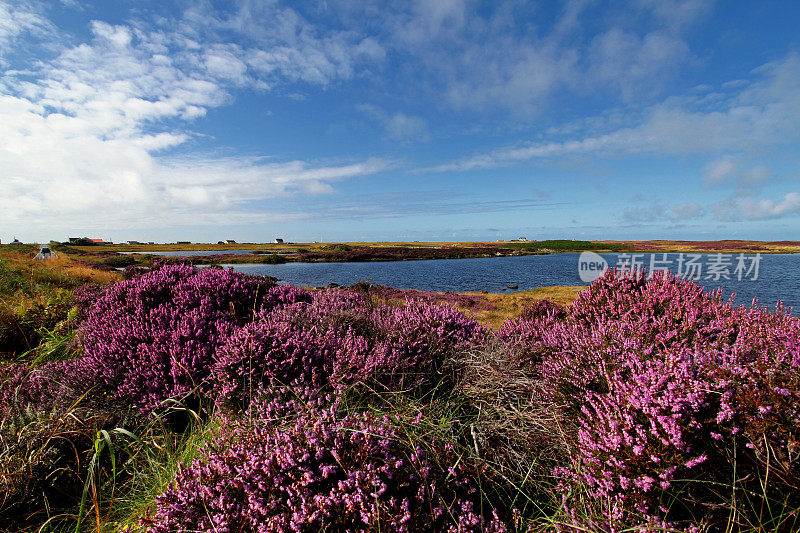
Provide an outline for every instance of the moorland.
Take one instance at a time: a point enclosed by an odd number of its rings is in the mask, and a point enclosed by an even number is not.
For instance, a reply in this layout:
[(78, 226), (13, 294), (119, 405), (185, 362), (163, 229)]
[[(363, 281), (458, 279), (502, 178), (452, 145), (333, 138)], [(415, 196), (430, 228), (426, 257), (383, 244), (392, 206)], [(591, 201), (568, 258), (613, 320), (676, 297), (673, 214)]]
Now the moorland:
[(800, 320), (781, 308), (735, 307), (693, 283), (662, 272), (650, 278), (611, 271), (585, 289), (565, 287), (506, 294), (403, 291), (362, 282), (350, 287), (315, 290), (276, 284), (272, 278), (154, 260), (148, 270), (107, 271), (69, 252), (49, 261), (33, 261), (34, 247), (1, 248), (0, 259), (0, 530), (26, 531), (796, 531), (800, 525)]
[(753, 241), (735, 240), (713, 241), (611, 241), (543, 240), (537, 241), (450, 242), (379, 242), (307, 243), (159, 244), (114, 244), (83, 246), (53, 243), (53, 249), (89, 266), (110, 269), (131, 266), (149, 266), (159, 253), (232, 251), (224, 255), (192, 255), (191, 262), (197, 265), (230, 264), (277, 264), (289, 262), (336, 262), (395, 261), (429, 259), (450, 259), (593, 251), (600, 253), (665, 253), (672, 252), (695, 253), (800, 253), (800, 241)]

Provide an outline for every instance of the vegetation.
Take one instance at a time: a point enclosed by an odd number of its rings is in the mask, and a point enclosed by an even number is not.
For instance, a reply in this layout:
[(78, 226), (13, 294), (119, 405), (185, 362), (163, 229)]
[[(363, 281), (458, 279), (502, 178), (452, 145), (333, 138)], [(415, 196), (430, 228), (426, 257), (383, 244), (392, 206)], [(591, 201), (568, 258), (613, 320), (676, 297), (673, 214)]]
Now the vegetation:
[[(734, 240), (728, 241), (610, 241), (544, 240), (540, 241), (453, 242), (426, 243), (412, 242), (387, 243), (383, 242), (322, 244), (316, 243), (264, 244), (242, 243), (218, 244), (100, 245), (93, 243), (84, 246), (80, 243), (58, 244), (52, 248), (88, 266), (109, 270), (133, 266), (150, 268), (155, 259), (180, 262), (190, 261), (196, 265), (245, 264), (282, 264), (288, 262), (339, 262), (394, 261), (428, 259), (448, 259), (560, 253), (590, 251), (612, 253), (634, 252), (647, 253), (721, 253), (800, 253), (800, 242), (790, 241), (767, 242)], [(157, 256), (159, 252), (211, 252), (219, 250), (238, 251), (242, 253), (213, 254), (166, 258)]]
[(564, 252), (597, 251), (612, 252), (620, 252), (633, 250), (632, 248), (624, 243), (602, 243), (589, 241), (573, 240), (542, 240), (544, 241), (522, 242), (512, 242), (504, 245), (510, 248), (532, 252), (541, 252), (545, 253)]
[[(512, 307), (509, 295), (460, 295), (402, 291), (363, 284), (353, 288), (308, 291), (229, 271), (163, 263), (112, 285), (80, 284), (106, 275), (64, 262), (58, 279), (52, 267), (4, 255), (3, 301), (33, 301), (37, 294), (66, 294), (58, 311), (36, 315), (38, 325), (65, 316), (34, 349), (9, 349), (0, 365), (0, 529), (40, 531), (740, 531), (795, 531), (800, 525), (800, 321), (781, 309), (735, 308), (692, 283), (665, 274), (622, 276), (613, 271), (576, 295), (572, 288), (552, 289), (549, 295), (571, 305), (536, 298), (543, 293), (525, 293), (526, 303)], [(514, 315), (496, 329), (483, 326), (454, 306), (486, 312)]]

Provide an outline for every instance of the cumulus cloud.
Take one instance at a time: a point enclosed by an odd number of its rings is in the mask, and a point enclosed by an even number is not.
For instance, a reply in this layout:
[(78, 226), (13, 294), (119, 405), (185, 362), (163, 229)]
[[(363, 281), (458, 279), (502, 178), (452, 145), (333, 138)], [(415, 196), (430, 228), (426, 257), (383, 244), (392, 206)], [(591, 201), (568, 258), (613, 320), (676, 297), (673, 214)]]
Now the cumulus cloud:
[(703, 176), (703, 186), (708, 189), (718, 187), (735, 187), (734, 196), (751, 196), (758, 191), (766, 184), (774, 180), (772, 169), (764, 165), (746, 166), (740, 157), (725, 156), (720, 159), (707, 164)]
[[(386, 162), (376, 159), (336, 162), (290, 161), (279, 162), (259, 157), (204, 157), (185, 149), (192, 137), (191, 123), (210, 109), (227, 104), (232, 98), (231, 89), (244, 84), (259, 86), (258, 73), (251, 73), (246, 60), (251, 53), (238, 45), (218, 41), (199, 48), (186, 27), (182, 31), (145, 29), (143, 24), (114, 25), (96, 20), (91, 24), (92, 40), (73, 46), (62, 47), (51, 60), (39, 61), (35, 68), (22, 73), (8, 70), (0, 78), (0, 170), (0, 224), (24, 225), (28, 228), (67, 227), (129, 228), (196, 224), (199, 218), (208, 223), (253, 222), (271, 217), (264, 201), (293, 194), (319, 194), (332, 192), (332, 183), (356, 176), (372, 174), (386, 167)], [(322, 74), (309, 80), (323, 85), (337, 73)], [(0, 2), (0, 21), (12, 13)], [(178, 146), (182, 155), (167, 155)], [(7, 29), (0, 38), (14, 38)], [(32, 18), (30, 24), (47, 25)]]
[(715, 215), (719, 220), (728, 221), (753, 220), (762, 220), (775, 219), (800, 212), (800, 192), (788, 192), (783, 198), (776, 200), (765, 198), (746, 198), (732, 199), (718, 204), (715, 208)]

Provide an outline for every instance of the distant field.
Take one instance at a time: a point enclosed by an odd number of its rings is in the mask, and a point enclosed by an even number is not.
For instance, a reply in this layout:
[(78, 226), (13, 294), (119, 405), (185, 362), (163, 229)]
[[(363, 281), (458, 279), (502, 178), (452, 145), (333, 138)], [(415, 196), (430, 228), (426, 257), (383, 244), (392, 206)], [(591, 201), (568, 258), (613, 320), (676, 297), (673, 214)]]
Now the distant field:
[(800, 253), (800, 241), (761, 241), (739, 240), (697, 241), (684, 241), (652, 240), (650, 241), (599, 241), (599, 243), (623, 247), (642, 252), (689, 252), (720, 253)]
[[(247, 263), (276, 264), (291, 262), (353, 262), (449, 259), (564, 253), (591, 251), (606, 253), (755, 253), (769, 254), (800, 252), (800, 241), (753, 241), (743, 240), (687, 241), (680, 240), (592, 241), (557, 239), (552, 240), (530, 241), (419, 242), (415, 241), (391, 242), (297, 243), (249, 243), (221, 244), (211, 243), (135, 245), (121, 244), (86, 246), (54, 245), (54, 250), (85, 265), (107, 270), (134, 265), (149, 267), (159, 252), (240, 250), (242, 254), (210, 255), (195, 255), (188, 258), (193, 264)], [(12, 246), (3, 244), (0, 249), (23, 251), (33, 256), (39, 248), (35, 245)], [(183, 260), (177, 256), (166, 260)], [(142, 255), (132, 255), (128, 252), (137, 252)]]
[(398, 241), (323, 243), (247, 243), (225, 244), (208, 243), (139, 245), (117, 244), (100, 246), (77, 246), (69, 248), (90, 253), (100, 250), (111, 252), (153, 252), (176, 251), (229, 250), (305, 251), (319, 253), (328, 253), (340, 251), (342, 247), (359, 248), (459, 248), (489, 247), (506, 248), (526, 253), (578, 252), (587, 250), (613, 252), (637, 251), (690, 252), (724, 252), (735, 253), (750, 252), (773, 253), (800, 253), (800, 241), (762, 241), (740, 240), (697, 241), (675, 240), (644, 240), (624, 241), (618, 240), (590, 241), (561, 239), (561, 240), (526, 241), (477, 241), (467, 242), (445, 241), (420, 242), (416, 241)]

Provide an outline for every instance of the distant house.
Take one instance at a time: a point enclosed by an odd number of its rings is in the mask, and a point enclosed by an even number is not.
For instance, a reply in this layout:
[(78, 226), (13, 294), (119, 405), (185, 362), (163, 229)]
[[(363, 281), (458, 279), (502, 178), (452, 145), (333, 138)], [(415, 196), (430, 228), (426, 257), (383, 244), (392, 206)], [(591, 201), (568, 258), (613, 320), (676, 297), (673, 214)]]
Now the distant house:
[(275, 238), (274, 242), (277, 244), (281, 244), (285, 242), (284, 241), (282, 238)]
[(98, 239), (92, 238), (91, 241), (96, 244), (99, 245), (105, 244), (103, 240), (104, 239)]
[(181, 245), (192, 244), (191, 241), (177, 241), (176, 245), (177, 244)]
[(231, 239), (228, 239), (224, 241), (226, 242), (224, 243), (229, 244), (237, 244), (235, 240)]
[(139, 241), (133, 240), (129, 240), (128, 239), (127, 244), (132, 245), (139, 245), (143, 244)]
[(14, 245), (21, 245), (24, 244), (20, 241), (15, 237), (14, 237), (13, 241), (9, 244)]

